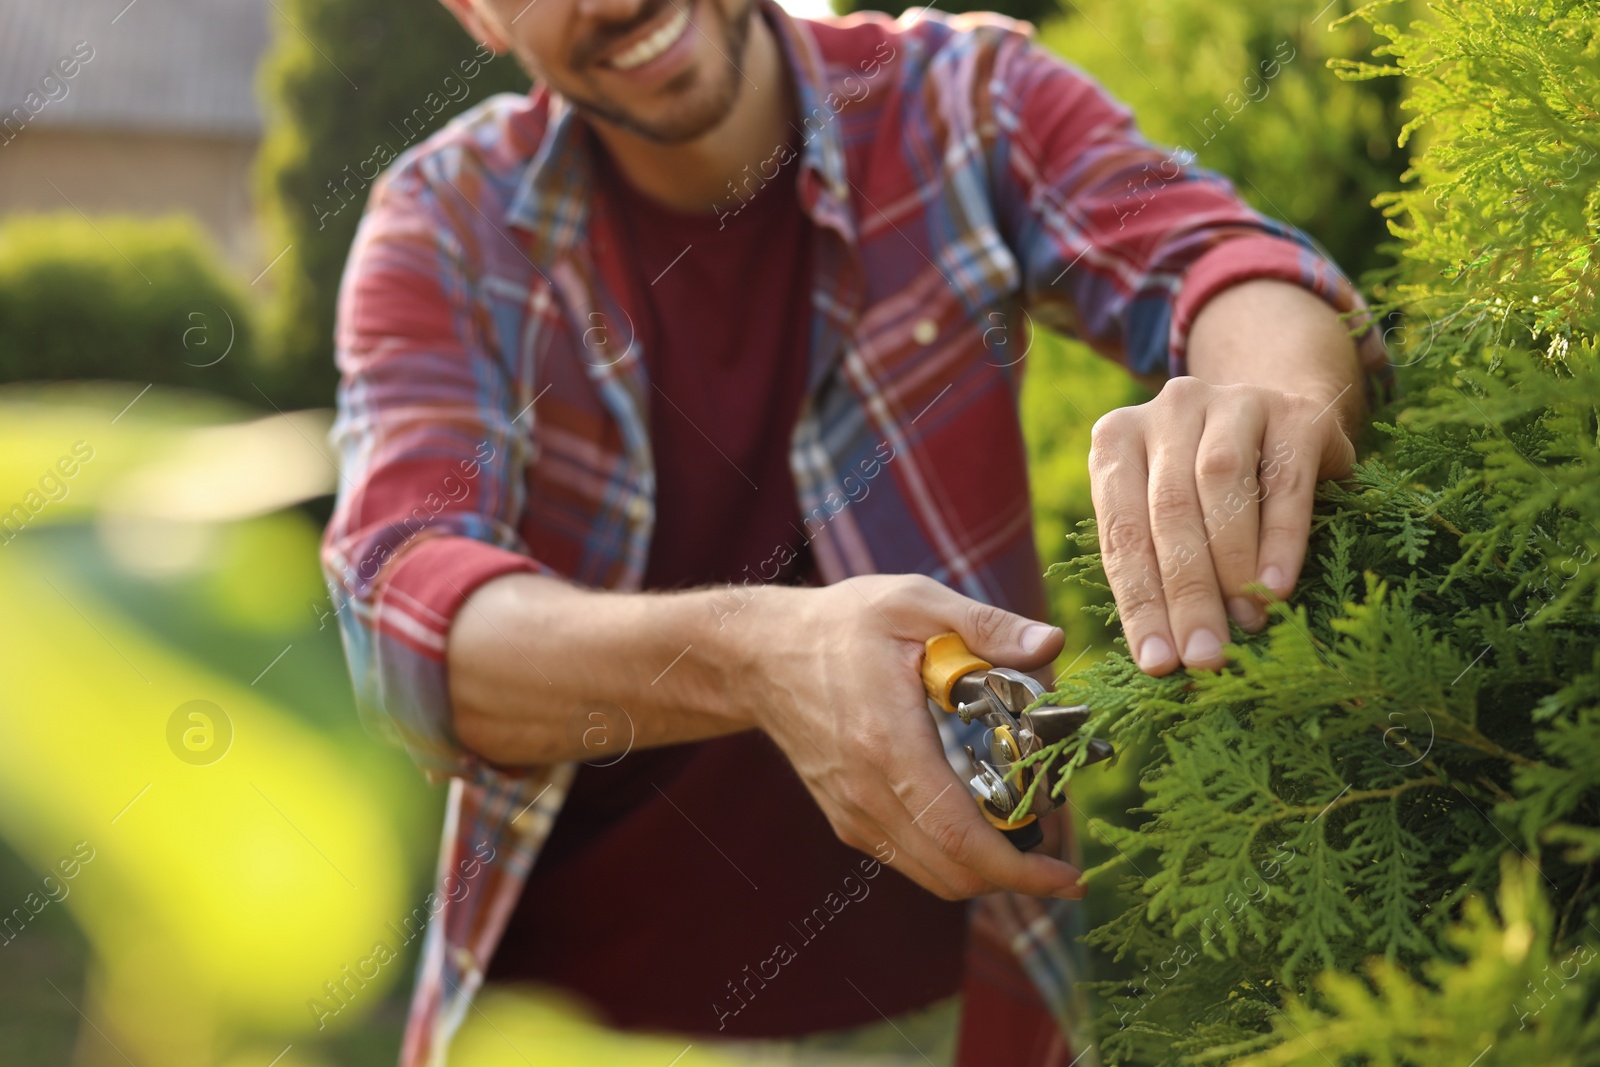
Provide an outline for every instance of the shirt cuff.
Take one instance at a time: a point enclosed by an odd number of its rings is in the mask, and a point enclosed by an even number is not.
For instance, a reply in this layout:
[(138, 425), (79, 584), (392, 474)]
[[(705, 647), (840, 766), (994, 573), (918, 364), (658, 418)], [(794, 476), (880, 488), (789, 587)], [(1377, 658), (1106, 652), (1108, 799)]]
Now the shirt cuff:
[(400, 619), (409, 625), (384, 627), (390, 634), (430, 659), (444, 661), (450, 625), (469, 596), (488, 581), (510, 573), (554, 573), (550, 568), (525, 555), (468, 537), (442, 534), (424, 540), (399, 556), (384, 577), (379, 615), (388, 625)]
[(1222, 290), (1249, 280), (1268, 279), (1299, 285), (1321, 298), (1344, 317), (1348, 327), (1353, 330), (1369, 403), (1379, 403), (1392, 395), (1394, 376), (1386, 346), (1361, 295), (1331, 261), (1314, 250), (1288, 239), (1265, 235), (1249, 235), (1227, 240), (1206, 252), (1187, 269), (1174, 308), (1170, 341), (1170, 371), (1173, 377), (1187, 373), (1187, 345), (1190, 329), (1201, 308)]
[(492, 579), (510, 573), (554, 573), (550, 568), (522, 554), (468, 537), (440, 534), (414, 544), (385, 568), (377, 595), (375, 648), (376, 700), (383, 710), (382, 729), (391, 730), (432, 782), (453, 776), (475, 779), (485, 773), (486, 762), (460, 744), (452, 729), (446, 655), (450, 627), (470, 594)]

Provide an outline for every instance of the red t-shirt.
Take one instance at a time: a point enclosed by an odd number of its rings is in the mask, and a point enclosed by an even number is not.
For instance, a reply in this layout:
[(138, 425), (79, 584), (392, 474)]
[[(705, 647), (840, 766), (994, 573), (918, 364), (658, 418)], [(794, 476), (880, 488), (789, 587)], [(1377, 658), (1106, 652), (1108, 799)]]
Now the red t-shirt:
[[(945, 902), (840, 843), (794, 771), (765, 733), (751, 731), (712, 740), (631, 752), (611, 766), (582, 766), (488, 970), (488, 980), (535, 980), (580, 994), (618, 1027), (746, 1037), (779, 1037), (865, 1024), (957, 993), (967, 926), (965, 904)], [(652, 383), (651, 434), (657, 476), (656, 521), (645, 585), (658, 590), (743, 580), (794, 552), (778, 581), (816, 581), (788, 464), (789, 440), (805, 390), (810, 317), (812, 224), (799, 205), (792, 162), (733, 216), (684, 214), (663, 207), (630, 187), (595, 144), (602, 204), (610, 203), (629, 239), (634, 285), (650, 321), (635, 324)]]

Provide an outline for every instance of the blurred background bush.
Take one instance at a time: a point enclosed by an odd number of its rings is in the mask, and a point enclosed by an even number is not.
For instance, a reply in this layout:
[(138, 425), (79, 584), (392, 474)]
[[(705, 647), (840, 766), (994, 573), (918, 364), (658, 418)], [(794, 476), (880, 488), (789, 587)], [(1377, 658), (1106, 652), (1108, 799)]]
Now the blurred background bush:
[[(0, 517), (23, 510), (0, 534), (0, 581), (12, 609), (0, 617), (0, 915), (20, 906), (27, 921), (0, 945), (0, 1063), (311, 1064), (392, 1063), (414, 957), (388, 966), (323, 1030), (307, 1005), (427, 893), (442, 802), (401, 756), (360, 732), (315, 554), (337, 476), (323, 442), (332, 396), (332, 320), (339, 276), (375, 167), (493, 92), (524, 90), (527, 79), (506, 59), (486, 61), (434, 0), (140, 0), (125, 7), (84, 0), (9, 0), (0, 10), (0, 109), (0, 156)], [(1332, 27), (1349, 3), (1180, 0), (1006, 0), (987, 6), (1039, 23), (1044, 43), (1099, 78), (1134, 107), (1149, 135), (1232, 177), (1250, 203), (1304, 227), (1357, 273), (1385, 264), (1383, 221), (1370, 203), (1402, 173), (1394, 81), (1341, 83), (1324, 66), (1329, 58), (1362, 58), (1371, 44), (1363, 22)], [(1068, 554), (1067, 534), (1090, 513), (1084, 464), (1090, 425), (1103, 412), (1143, 398), (1140, 389), (1070, 340), (1032, 336), (1025, 404), (1041, 552), (1047, 564)], [(1054, 612), (1070, 634), (1062, 669), (1081, 670), (1109, 648), (1104, 628), (1080, 611), (1089, 593), (1053, 585)], [(1125, 821), (1136, 758), (1085, 782), (1079, 807)], [(168, 728), (182, 707), (206, 700), (216, 762), (184, 762)], [(40, 880), (82, 841), (95, 853), (55, 903)], [(93, 54), (50, 100), (29, 95), (63, 55)], [(68, 477), (47, 476), (80, 443), (93, 454)], [(1120, 911), (1120, 902), (1098, 900), (1089, 920)]]
[(383, 163), (444, 125), (451, 116), (500, 91), (526, 92), (528, 79), (509, 56), (487, 61), (438, 0), (283, 0), (277, 6), (300, 33), (282, 34), (262, 65), (261, 79), (269, 123), (255, 169), (264, 225), (287, 254), (275, 272), (277, 298), (268, 311), (277, 342), (293, 372), (284, 384), (285, 396), (301, 404), (327, 404), (337, 379), (332, 362), (332, 335), (338, 283), (371, 181)]
[(0, 377), (10, 382), (73, 378), (140, 379), (165, 385), (189, 386), (260, 403), (245, 381), (251, 371), (265, 371), (255, 324), (256, 309), (246, 302), (243, 283), (226, 271), (199, 224), (184, 215), (152, 220), (126, 216), (101, 218), (97, 223), (70, 213), (10, 216), (0, 221)]

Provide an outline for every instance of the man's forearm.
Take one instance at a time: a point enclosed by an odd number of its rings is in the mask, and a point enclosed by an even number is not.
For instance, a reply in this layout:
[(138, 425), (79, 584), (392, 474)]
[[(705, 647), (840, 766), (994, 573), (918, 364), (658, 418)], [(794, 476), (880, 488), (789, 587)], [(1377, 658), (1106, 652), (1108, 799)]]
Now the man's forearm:
[[(545, 576), (518, 574), (479, 587), (456, 616), (447, 649), (454, 723), (461, 742), (495, 764), (516, 765), (572, 759), (610, 761), (625, 751), (630, 730), (636, 748), (759, 728), (777, 745), (843, 843), (873, 854), (888, 846), (895, 869), (949, 900), (1005, 889), (1034, 895), (1082, 898), (1076, 869), (1049, 855), (1021, 853), (992, 830), (960, 787), (929, 713), (921, 668), (925, 639), (953, 629), (978, 657), (1030, 671), (1049, 663), (1061, 650), (1060, 630), (970, 599), (923, 575), (867, 575), (817, 587), (771, 585), (658, 594), (594, 592)], [(583, 744), (592, 709), (610, 715), (605, 746)], [(735, 595), (743, 606), (729, 618)]]
[(1212, 385), (1250, 384), (1329, 401), (1347, 434), (1361, 422), (1364, 405), (1360, 366), (1348, 324), (1322, 299), (1301, 287), (1274, 280), (1255, 280), (1227, 288), (1203, 305), (1191, 328), (1188, 346), (1188, 372)]
[(719, 626), (729, 594), (716, 589), (668, 593), (622, 593), (588, 590), (545, 575), (515, 574), (494, 580), (477, 589), (458, 613), (449, 635), (447, 658), (453, 725), (463, 745), (495, 763), (510, 765), (604, 759), (631, 746), (642, 748), (728, 734), (752, 725), (729, 697), (728, 677), (734, 666), (725, 637), (732, 626)]

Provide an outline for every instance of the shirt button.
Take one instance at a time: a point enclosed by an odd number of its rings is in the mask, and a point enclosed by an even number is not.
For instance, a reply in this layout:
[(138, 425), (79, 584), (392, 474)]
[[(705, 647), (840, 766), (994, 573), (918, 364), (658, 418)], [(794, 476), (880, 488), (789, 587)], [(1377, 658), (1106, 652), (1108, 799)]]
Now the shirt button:
[(913, 340), (919, 345), (925, 346), (931, 344), (936, 338), (938, 334), (938, 327), (935, 321), (924, 317), (916, 322), (912, 331)]
[(629, 519), (636, 525), (644, 523), (650, 514), (650, 503), (642, 496), (635, 496), (627, 503), (626, 510)]

